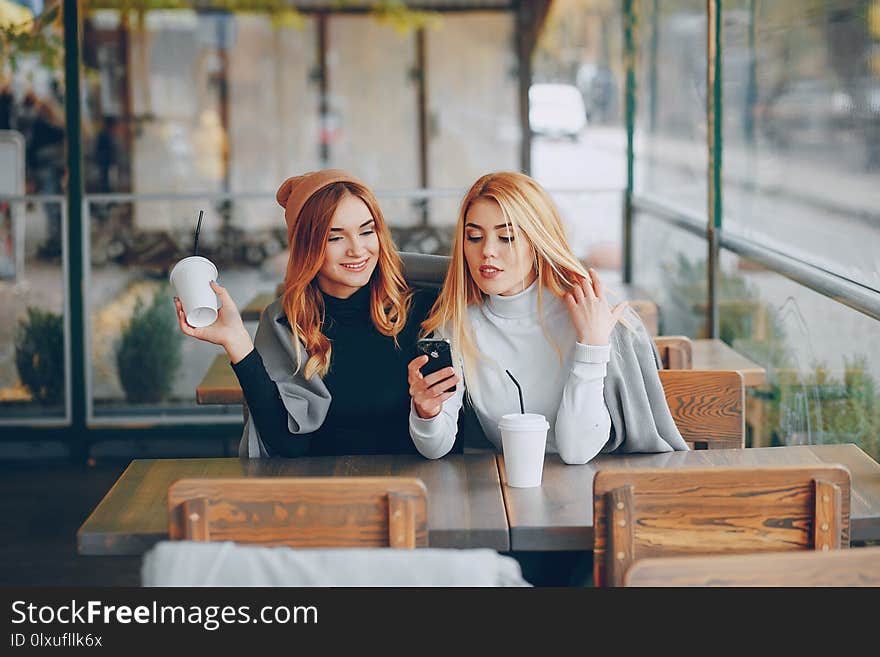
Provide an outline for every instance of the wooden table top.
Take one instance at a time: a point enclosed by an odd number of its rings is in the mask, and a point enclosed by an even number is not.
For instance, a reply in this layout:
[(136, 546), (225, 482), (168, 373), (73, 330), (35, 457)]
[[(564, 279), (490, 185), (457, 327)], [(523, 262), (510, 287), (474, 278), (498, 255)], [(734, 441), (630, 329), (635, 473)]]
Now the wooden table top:
[[(592, 486), (595, 472), (602, 468), (683, 468), (719, 465), (748, 467), (839, 463), (848, 468), (852, 479), (851, 504), (851, 539), (860, 541), (880, 539), (880, 465), (853, 443), (840, 445), (813, 445), (761, 448), (692, 451), (656, 454), (600, 455), (588, 464), (578, 466), (566, 465), (555, 455), (546, 457), (541, 487), (520, 489), (502, 486), (509, 524), (512, 550), (591, 550), (593, 545), (593, 515)], [(503, 456), (497, 454), (503, 482)]]
[(209, 369), (196, 389), (196, 399), (198, 404), (240, 404), (244, 402), (243, 392), (237, 377), (232, 369), (229, 358), (225, 352), (215, 357)]
[(168, 538), (167, 492), (170, 483), (186, 477), (319, 476), (381, 476), (394, 475), (419, 477), (428, 489), (428, 525), (430, 546), (464, 548), (484, 547), (504, 551), (509, 550), (509, 533), (494, 454), (471, 454), (467, 455), (451, 455), (439, 460), (428, 460), (416, 455), (380, 456), (306, 457), (295, 459), (261, 459), (241, 460), (237, 458), (166, 459), (139, 459), (132, 462), (79, 529), (77, 535), (78, 552), (84, 555), (140, 555), (157, 542)]
[(736, 370), (742, 372), (746, 387), (754, 387), (763, 385), (766, 381), (766, 370), (762, 367), (747, 358), (719, 339), (692, 339), (692, 357), (693, 369), (704, 370)]
[(259, 321), (262, 311), (276, 299), (277, 295), (273, 292), (264, 292), (258, 294), (245, 306), (240, 311), (241, 317), (245, 322), (254, 321)]

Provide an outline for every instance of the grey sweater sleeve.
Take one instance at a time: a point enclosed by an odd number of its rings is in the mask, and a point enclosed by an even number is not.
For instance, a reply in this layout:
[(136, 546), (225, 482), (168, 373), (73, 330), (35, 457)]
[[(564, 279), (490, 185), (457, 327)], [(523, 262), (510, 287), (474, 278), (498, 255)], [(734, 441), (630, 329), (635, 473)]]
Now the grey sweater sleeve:
[(610, 341), (611, 351), (605, 383), (604, 395), (611, 421), (611, 430), (609, 439), (602, 452), (631, 453), (635, 452), (654, 453), (688, 450), (687, 446), (673, 420), (657, 371), (660, 366), (659, 358), (651, 338), (642, 322), (635, 313), (629, 312), (624, 316), (630, 327), (619, 324), (613, 330)]
[[(323, 424), (331, 403), (330, 394), (322, 379), (317, 374), (306, 380), (302, 371), (308, 358), (303, 346), (293, 335), (285, 320), (279, 298), (272, 304), (265, 309), (261, 316), (254, 343), (269, 376), (276, 384), (283, 404), (288, 414), (288, 429), (290, 433), (303, 434), (315, 432)], [(252, 417), (248, 418), (239, 447), (239, 456), (243, 458), (268, 457), (269, 453), (257, 429)], [(297, 349), (302, 353), (302, 367), (297, 369)]]

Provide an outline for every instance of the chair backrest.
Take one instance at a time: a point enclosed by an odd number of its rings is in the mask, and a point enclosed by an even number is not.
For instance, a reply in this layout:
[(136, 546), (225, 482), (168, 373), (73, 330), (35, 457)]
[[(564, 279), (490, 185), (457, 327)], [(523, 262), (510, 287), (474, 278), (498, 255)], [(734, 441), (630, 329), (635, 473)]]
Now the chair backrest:
[(657, 336), (659, 332), (659, 310), (656, 302), (649, 299), (638, 299), (634, 298), (628, 300), (629, 306), (639, 317), (644, 325), (648, 335)]
[(257, 477), (233, 479), (183, 479), (172, 484), (168, 489), (169, 535), (172, 540), (218, 541), (223, 540), (262, 545), (284, 545), (292, 547), (383, 547), (410, 548), (427, 546), (427, 491), (421, 479), (401, 477)]
[(850, 477), (848, 470), (838, 465), (764, 467), (763, 468), (717, 467), (713, 468), (643, 469), (611, 468), (596, 472), (593, 489), (594, 519), (594, 577), (596, 586), (620, 586), (627, 568), (636, 560), (648, 557), (777, 551), (804, 549), (830, 550), (849, 545)]
[(445, 279), (450, 260), (448, 256), (433, 255), (408, 252), (400, 252), (404, 275), (409, 284), (419, 287), (441, 288)]
[(643, 587), (834, 587), (880, 587), (880, 547), (827, 551), (808, 551), (796, 553), (771, 553), (642, 559), (634, 563), (624, 575), (624, 586)]
[(692, 369), (693, 358), (692, 357), (692, 342), (687, 336), (655, 336), (653, 340), (660, 354), (661, 360), (665, 369), (683, 369), (687, 370)]
[(659, 370), (659, 375), (671, 414), (682, 436), (692, 449), (742, 448), (745, 444), (745, 422), (744, 418), (745, 396), (744, 378), (738, 370)]

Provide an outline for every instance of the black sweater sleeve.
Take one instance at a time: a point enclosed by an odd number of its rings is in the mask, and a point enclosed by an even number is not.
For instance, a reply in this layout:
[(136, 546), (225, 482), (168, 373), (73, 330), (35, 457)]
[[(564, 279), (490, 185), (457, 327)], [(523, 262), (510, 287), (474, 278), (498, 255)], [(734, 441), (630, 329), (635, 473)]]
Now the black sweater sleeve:
[(310, 444), (308, 435), (291, 433), (288, 428), (288, 413), (283, 403), (276, 383), (270, 378), (258, 350), (253, 349), (248, 355), (232, 367), (239, 381), (250, 412), (260, 436), (269, 453), (274, 456), (293, 457), (301, 456), (307, 452)]

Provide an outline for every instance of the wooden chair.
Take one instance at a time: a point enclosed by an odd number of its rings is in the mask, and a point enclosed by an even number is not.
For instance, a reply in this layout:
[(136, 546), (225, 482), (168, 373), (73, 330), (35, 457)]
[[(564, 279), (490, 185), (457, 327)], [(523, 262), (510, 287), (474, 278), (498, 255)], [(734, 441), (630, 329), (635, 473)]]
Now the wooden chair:
[(656, 303), (648, 299), (638, 299), (634, 298), (629, 300), (630, 308), (637, 313), (650, 336), (657, 336), (659, 332), (659, 311)]
[(687, 336), (655, 336), (653, 340), (660, 354), (661, 360), (665, 369), (692, 369), (693, 358), (692, 355), (692, 342)]
[(658, 372), (672, 416), (682, 436), (692, 449), (742, 448), (745, 444), (745, 425), (744, 421), (745, 387), (742, 374), (737, 371), (693, 370), (660, 370)]
[(221, 541), (228, 540), (246, 544), (283, 545), (294, 547), (382, 547), (411, 548), (427, 546), (427, 490), (420, 479), (401, 477), (260, 477), (237, 479), (183, 479), (172, 484), (168, 489), (169, 533), (171, 540)]
[(880, 587), (880, 546), (823, 552), (812, 551), (793, 553), (775, 553), (642, 559), (634, 563), (625, 573), (623, 585), (637, 587), (866, 587)]
[(850, 472), (840, 465), (784, 466), (760, 469), (719, 467), (708, 469), (603, 469), (595, 474), (593, 489), (594, 519), (594, 579), (596, 586), (620, 586), (629, 565), (643, 558), (666, 556), (723, 554), (810, 549), (829, 550), (849, 545)]

